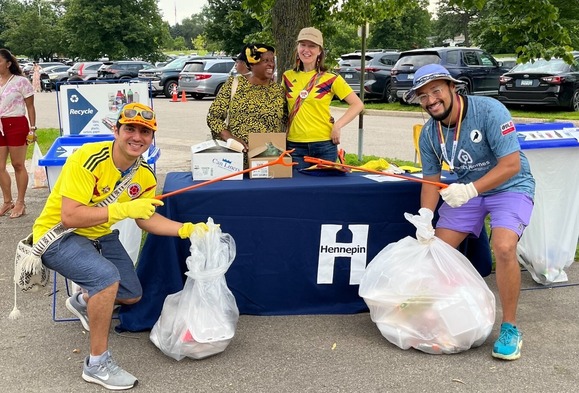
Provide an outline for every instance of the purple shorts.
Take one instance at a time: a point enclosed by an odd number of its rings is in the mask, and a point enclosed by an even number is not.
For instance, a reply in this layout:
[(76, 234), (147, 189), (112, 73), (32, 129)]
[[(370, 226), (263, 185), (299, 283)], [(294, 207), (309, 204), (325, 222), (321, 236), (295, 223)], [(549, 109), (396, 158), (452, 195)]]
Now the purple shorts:
[(444, 202), (438, 211), (440, 217), (437, 223), (437, 228), (444, 228), (464, 233), (468, 233), (478, 237), (483, 228), (485, 217), (490, 213), (490, 223), (491, 229), (498, 227), (512, 230), (520, 237), (529, 222), (533, 208), (533, 200), (525, 194), (513, 192), (504, 192), (488, 196), (481, 196), (473, 198), (465, 204), (457, 208), (452, 208)]

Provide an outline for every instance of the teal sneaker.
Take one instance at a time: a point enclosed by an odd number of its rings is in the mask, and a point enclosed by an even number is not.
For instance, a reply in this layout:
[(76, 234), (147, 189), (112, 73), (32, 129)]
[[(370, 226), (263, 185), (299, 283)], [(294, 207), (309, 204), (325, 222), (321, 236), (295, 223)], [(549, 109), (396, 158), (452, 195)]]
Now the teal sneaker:
[(520, 358), (522, 345), (522, 334), (515, 325), (505, 322), (501, 324), (501, 328), (499, 336), (493, 347), (492, 356), (496, 358), (507, 360), (514, 360)]

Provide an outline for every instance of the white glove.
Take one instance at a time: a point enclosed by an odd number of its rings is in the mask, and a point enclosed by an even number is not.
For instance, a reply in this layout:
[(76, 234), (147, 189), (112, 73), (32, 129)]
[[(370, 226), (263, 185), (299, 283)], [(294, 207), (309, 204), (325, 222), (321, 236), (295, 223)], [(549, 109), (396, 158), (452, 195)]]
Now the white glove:
[(419, 211), (419, 215), (412, 215), (409, 213), (404, 214), (405, 218), (410, 222), (416, 227), (416, 238), (420, 244), (427, 244), (431, 243), (434, 238), (435, 231), (432, 226), (432, 221), (434, 214), (430, 209), (426, 208), (421, 208)]
[(472, 182), (467, 184), (458, 183), (454, 183), (450, 185), (446, 188), (440, 191), (440, 194), (445, 202), (450, 206), (454, 208), (461, 206), (467, 202), (474, 197), (478, 196), (478, 192)]

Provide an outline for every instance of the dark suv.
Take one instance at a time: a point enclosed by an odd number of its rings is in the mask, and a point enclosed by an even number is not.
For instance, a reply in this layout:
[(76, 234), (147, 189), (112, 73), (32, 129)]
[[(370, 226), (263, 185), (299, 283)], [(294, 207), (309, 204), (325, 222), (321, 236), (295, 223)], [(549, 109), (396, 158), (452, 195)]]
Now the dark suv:
[[(365, 81), (364, 85), (365, 97), (370, 98), (376, 98), (388, 101), (391, 96), (390, 70), (399, 58), (400, 53), (392, 50), (368, 51), (365, 55)], [(338, 67), (334, 70), (341, 75), (357, 94), (359, 94), (360, 88), (361, 52), (356, 52), (342, 55)]]
[(453, 77), (466, 83), (457, 87), (462, 94), (497, 96), (499, 87), (499, 77), (510, 69), (500, 66), (495, 58), (483, 50), (478, 48), (456, 47), (442, 47), (440, 48), (432, 48), (418, 49), (402, 52), (391, 72), (392, 92), (393, 99), (403, 101), (402, 97), (412, 86), (415, 71), (423, 65), (437, 63), (447, 68)]
[(200, 59), (209, 58), (195, 55), (190, 56), (183, 56), (179, 57), (162, 67), (145, 69), (139, 71), (138, 76), (139, 80), (151, 83), (151, 87), (152, 95), (164, 94), (164, 97), (171, 98), (173, 90), (178, 88), (179, 74), (182, 70), (185, 64), (190, 61)]
[(154, 67), (151, 63), (140, 61), (125, 60), (121, 61), (104, 62), (102, 66), (98, 70), (98, 79), (128, 79), (137, 78), (140, 70)]

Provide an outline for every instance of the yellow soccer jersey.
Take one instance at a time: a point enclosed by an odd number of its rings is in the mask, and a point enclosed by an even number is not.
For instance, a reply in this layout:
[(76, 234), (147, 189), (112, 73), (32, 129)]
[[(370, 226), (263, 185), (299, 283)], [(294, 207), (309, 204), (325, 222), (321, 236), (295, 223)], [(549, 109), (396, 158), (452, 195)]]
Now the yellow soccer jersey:
[(333, 125), (330, 112), (330, 104), (334, 96), (343, 99), (354, 91), (341, 76), (328, 72), (324, 72), (306, 97), (306, 88), (309, 82), (316, 74), (316, 70), (308, 72), (289, 70), (283, 74), (283, 84), (285, 89), (289, 112), (291, 113), (298, 97), (302, 95), (303, 101), (289, 128), (287, 139), (293, 142), (303, 143), (325, 141), (330, 140)]
[[(62, 196), (66, 197), (88, 206), (93, 206), (107, 198), (113, 191), (117, 183), (121, 181), (121, 173), (115, 166), (112, 159), (112, 141), (84, 144), (67, 159), (42, 211), (33, 228), (34, 242), (38, 241), (48, 230), (61, 221)], [(116, 201), (125, 202), (141, 197), (150, 198), (155, 197), (156, 183), (156, 177), (151, 167), (143, 162), (134, 175), (132, 180)], [(75, 233), (91, 239), (95, 239), (111, 232), (110, 223), (105, 223), (97, 226), (76, 229)]]

